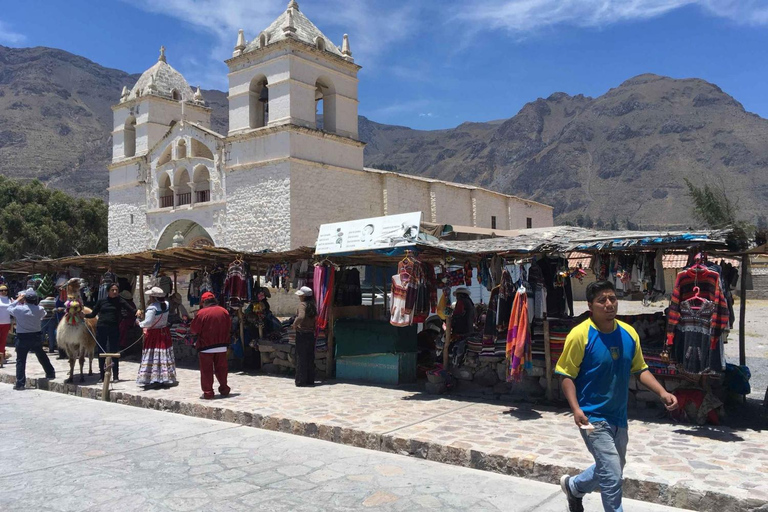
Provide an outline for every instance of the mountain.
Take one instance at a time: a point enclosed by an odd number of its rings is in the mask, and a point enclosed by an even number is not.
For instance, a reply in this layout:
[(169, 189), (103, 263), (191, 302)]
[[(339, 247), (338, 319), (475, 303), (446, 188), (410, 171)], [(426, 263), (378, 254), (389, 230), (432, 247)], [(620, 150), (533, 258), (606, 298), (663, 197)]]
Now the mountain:
[[(600, 220), (629, 220), (644, 227), (692, 225), (694, 221), (683, 178), (726, 187), (730, 198), (738, 201), (744, 216), (753, 218), (768, 206), (768, 121), (745, 111), (742, 105), (711, 83), (698, 79), (676, 79), (648, 74), (632, 78), (597, 98), (559, 93), (528, 103), (513, 118), (485, 123), (464, 123), (453, 129), (426, 131), (382, 124), (360, 117), (360, 138), (367, 143), (365, 158), (367, 166), (472, 184), (518, 195), (553, 205), (558, 223), (586, 215)], [(106, 197), (107, 167), (111, 154), (112, 104), (116, 103), (123, 85), (132, 86), (140, 75), (105, 68), (82, 57), (51, 48), (0, 48), (0, 174), (25, 178), (38, 178), (69, 193)], [(227, 133), (227, 94), (211, 90), (202, 93), (213, 110), (213, 130)]]
[[(51, 186), (78, 196), (107, 196), (108, 176), (106, 167), (111, 159), (112, 104), (116, 104), (123, 86), (132, 87), (140, 75), (103, 67), (85, 58), (60, 50), (42, 47), (17, 49), (0, 46), (0, 174), (23, 179), (37, 178)], [(226, 93), (218, 91), (203, 91), (204, 96), (214, 110), (212, 126), (216, 130), (228, 130)]]
[(360, 127), (369, 143), (366, 152), (366, 164), (435, 178), (465, 182), (534, 199), (554, 206), (558, 222), (589, 214), (592, 218), (628, 220), (644, 226), (684, 226), (694, 223), (683, 177), (699, 184), (725, 185), (729, 198), (738, 202), (743, 215), (753, 219), (768, 206), (768, 121), (744, 110), (743, 106), (712, 83), (697, 79), (675, 79), (648, 74), (630, 79), (598, 98), (560, 93), (526, 104), (517, 115), (501, 123), (465, 123), (451, 130), (425, 131), (379, 125), (367, 120)]

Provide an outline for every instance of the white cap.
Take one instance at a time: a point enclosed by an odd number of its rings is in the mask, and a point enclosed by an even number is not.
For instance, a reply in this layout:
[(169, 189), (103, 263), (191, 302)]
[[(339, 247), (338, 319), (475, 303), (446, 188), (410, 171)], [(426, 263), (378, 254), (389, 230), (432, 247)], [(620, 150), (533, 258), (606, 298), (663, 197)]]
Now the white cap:
[(306, 286), (302, 286), (299, 290), (295, 292), (295, 295), (300, 296), (305, 296), (309, 297), (313, 296), (313, 292), (312, 289)]
[(459, 286), (453, 291), (453, 295), (456, 296), (460, 293), (464, 293), (468, 295), (470, 295), (470, 291), (467, 287), (463, 286)]
[(145, 291), (145, 295), (147, 295), (151, 297), (155, 297), (160, 298), (165, 297), (165, 292), (160, 288), (155, 286)]

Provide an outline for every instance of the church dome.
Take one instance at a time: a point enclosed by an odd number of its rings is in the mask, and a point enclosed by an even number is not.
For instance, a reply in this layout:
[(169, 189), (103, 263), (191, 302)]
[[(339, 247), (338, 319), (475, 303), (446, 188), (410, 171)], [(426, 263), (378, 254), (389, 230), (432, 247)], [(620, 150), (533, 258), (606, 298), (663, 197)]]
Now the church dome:
[(123, 96), (122, 101), (132, 100), (142, 96), (151, 95), (163, 97), (168, 99), (190, 101), (195, 101), (195, 93), (189, 85), (183, 75), (167, 63), (165, 55), (165, 48), (161, 46), (160, 55), (157, 63), (143, 73), (127, 96)]
[(246, 45), (240, 46), (242, 44), (239, 40), (235, 56), (241, 53), (248, 53), (289, 38), (314, 46), (321, 50), (351, 61), (351, 52), (348, 48), (340, 49), (327, 37), (299, 10), (299, 6), (297, 0), (291, 0), (286, 10), (267, 28), (257, 37)]

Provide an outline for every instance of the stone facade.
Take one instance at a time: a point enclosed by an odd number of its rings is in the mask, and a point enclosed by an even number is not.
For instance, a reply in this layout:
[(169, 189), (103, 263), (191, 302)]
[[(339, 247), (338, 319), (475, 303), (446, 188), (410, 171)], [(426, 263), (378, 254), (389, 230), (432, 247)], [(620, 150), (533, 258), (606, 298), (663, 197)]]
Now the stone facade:
[(422, 210), (424, 221), (502, 230), (553, 225), (552, 207), (475, 187), (363, 168), (364, 143), (358, 141), (358, 66), (354, 61), (347, 36), (339, 49), (307, 19), (293, 0), (283, 14), (248, 44), (241, 30), (231, 59), (226, 61), (229, 68), (229, 132), (225, 135), (210, 131), (210, 112), (199, 90), (193, 92), (182, 75), (168, 64), (163, 49), (157, 63), (144, 73), (130, 92), (124, 88), (120, 102), (114, 106), (113, 161), (110, 167), (109, 252), (117, 254), (171, 246), (174, 233), (181, 232), (187, 245), (208, 243), (244, 251), (281, 250), (314, 245), (320, 224)]

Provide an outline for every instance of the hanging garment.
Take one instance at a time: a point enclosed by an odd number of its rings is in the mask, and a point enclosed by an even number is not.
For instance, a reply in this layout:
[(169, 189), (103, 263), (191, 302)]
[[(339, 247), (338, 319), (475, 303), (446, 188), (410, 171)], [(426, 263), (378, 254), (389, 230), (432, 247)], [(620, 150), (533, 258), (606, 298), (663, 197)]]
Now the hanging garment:
[(698, 374), (709, 370), (722, 371), (722, 364), (719, 353), (719, 346), (712, 350), (711, 343), (712, 317), (716, 309), (715, 303), (711, 301), (688, 301), (680, 303), (680, 318), (675, 329), (674, 346), (675, 359), (680, 370), (689, 373)]
[(673, 345), (675, 330), (680, 319), (680, 303), (690, 299), (695, 295), (694, 287), (699, 287), (699, 297), (715, 303), (715, 310), (711, 318), (711, 348), (716, 348), (720, 342), (723, 331), (727, 329), (729, 324), (729, 310), (720, 286), (720, 277), (718, 273), (699, 267), (693, 267), (678, 274), (669, 307), (667, 329), (667, 345)]
[(402, 284), (401, 276), (398, 274), (391, 277), (392, 301), (390, 314), (391, 316), (390, 321), (391, 325), (398, 327), (405, 327), (411, 325), (412, 321), (412, 310), (407, 309), (406, 302), (407, 289)]
[(245, 273), (243, 261), (236, 260), (229, 265), (226, 278), (224, 283), (223, 292), (227, 299), (230, 305), (237, 306), (244, 302), (248, 302), (249, 298), (248, 290), (247, 277)]
[(473, 272), (471, 263), (467, 260), (464, 265), (464, 271), (465, 275), (464, 278), (464, 282), (465, 286), (470, 287), (472, 284), (472, 272)]
[(529, 327), (527, 300), (527, 296), (524, 292), (515, 294), (507, 332), (506, 355), (509, 362), (507, 378), (508, 382), (521, 380), (522, 371), (531, 360), (531, 339)]

